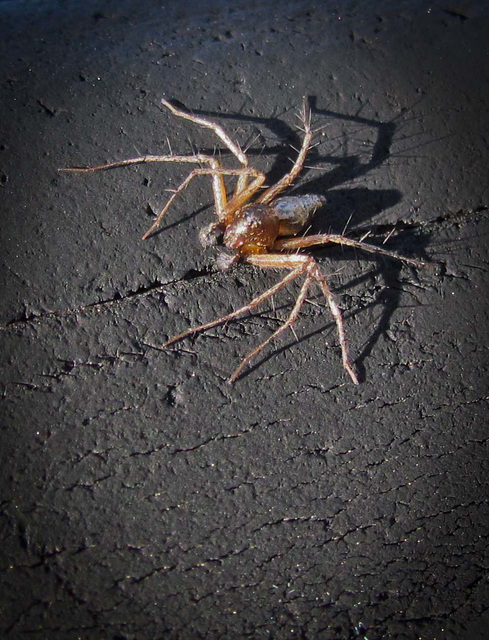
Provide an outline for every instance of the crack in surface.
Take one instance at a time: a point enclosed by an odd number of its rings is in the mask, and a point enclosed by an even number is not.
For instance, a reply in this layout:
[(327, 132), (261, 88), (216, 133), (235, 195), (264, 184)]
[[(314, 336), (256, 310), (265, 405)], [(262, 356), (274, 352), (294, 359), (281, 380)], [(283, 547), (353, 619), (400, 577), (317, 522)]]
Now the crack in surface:
[[(182, 276), (163, 283), (157, 280), (150, 284), (141, 286), (134, 291), (130, 290), (126, 293), (116, 292), (112, 297), (77, 307), (60, 311), (49, 311), (38, 313), (22, 314), (0, 326), (0, 330), (6, 330), (10, 328), (38, 322), (51, 318), (62, 318), (66, 317), (101, 307), (122, 303), (134, 297), (150, 295), (153, 291), (183, 282), (201, 278), (217, 272), (211, 268), (196, 269), (192, 268), (185, 272)], [(390, 238), (395, 232), (410, 231), (418, 229), (434, 229), (447, 224), (458, 224), (476, 215), (489, 213), (489, 206), (483, 205), (469, 210), (461, 209), (454, 213), (441, 214), (435, 218), (425, 221), (410, 222), (402, 220), (391, 223), (380, 224), (366, 227), (359, 227), (351, 231), (350, 235), (353, 239), (364, 237), (366, 232), (370, 235), (386, 235)], [(482, 267), (472, 266), (480, 269)]]
[(38, 314), (34, 313), (28, 314), (24, 313), (23, 315), (8, 321), (0, 327), (3, 331), (20, 326), (41, 322), (47, 319), (54, 318), (63, 318), (67, 317), (88, 311), (94, 310), (100, 307), (110, 306), (123, 303), (131, 298), (150, 295), (154, 291), (191, 278), (186, 278), (185, 275), (181, 278), (163, 283), (156, 280), (151, 284), (142, 286), (135, 290), (124, 294), (117, 292), (112, 297), (77, 307), (60, 311), (50, 311), (42, 312)]

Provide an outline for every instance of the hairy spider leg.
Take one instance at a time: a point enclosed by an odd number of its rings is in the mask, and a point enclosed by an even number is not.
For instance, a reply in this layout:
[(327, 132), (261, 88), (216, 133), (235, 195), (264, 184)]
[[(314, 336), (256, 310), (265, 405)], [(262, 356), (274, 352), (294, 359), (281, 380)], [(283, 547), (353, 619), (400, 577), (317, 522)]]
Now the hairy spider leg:
[(253, 182), (245, 189), (247, 200), (250, 196), (248, 192), (255, 193), (265, 181), (264, 173), (250, 167), (243, 167), (239, 169), (222, 169), (218, 160), (214, 157), (201, 154), (191, 156), (163, 155), (147, 155), (92, 167), (83, 167), (63, 168), (58, 170), (65, 172), (92, 172), (143, 163), (160, 162), (199, 163), (211, 165), (209, 169), (198, 168), (192, 171), (177, 189), (172, 190), (172, 195), (151, 226), (141, 238), (146, 239), (158, 229), (163, 218), (177, 195), (186, 188), (192, 179), (198, 175), (211, 175), (216, 212), (219, 223), (224, 223), (226, 213), (227, 197), (223, 177), (229, 175), (241, 177), (243, 173), (254, 178)]
[(161, 348), (165, 348), (187, 337), (223, 324), (240, 316), (241, 315), (250, 311), (272, 296), (294, 279), (303, 273), (303, 267), (300, 266), (289, 273), (279, 282), (255, 298), (249, 303), (242, 307), (226, 315), (220, 317), (214, 320), (196, 327), (191, 328), (173, 337), (163, 344)]
[[(296, 321), (302, 306), (305, 300), (311, 284), (312, 278), (309, 274), (307, 274), (291, 312), (285, 322), (263, 342), (254, 349), (244, 358), (231, 376), (229, 377), (228, 382), (232, 383), (238, 378), (242, 371), (249, 362), (271, 342), (279, 336)], [(298, 275), (303, 273), (302, 267)]]
[(246, 261), (262, 268), (294, 268), (294, 264), (302, 264), (298, 274), (306, 272), (306, 279), (297, 298), (296, 302), (288, 319), (280, 328), (246, 357), (229, 379), (231, 383), (238, 377), (244, 366), (264, 348), (267, 344), (295, 322), (306, 297), (309, 286), (312, 281), (316, 282), (320, 287), (329, 307), (336, 324), (341, 350), (343, 365), (355, 385), (359, 384), (358, 378), (352, 366), (349, 358), (343, 319), (341, 311), (334, 298), (326, 278), (319, 268), (318, 264), (312, 256), (300, 254), (289, 255), (277, 254), (259, 254), (247, 257)]
[(428, 265), (429, 263), (405, 257), (394, 252), (361, 241), (357, 241), (341, 235), (333, 234), (315, 234), (317, 235), (306, 236), (299, 238), (283, 238), (276, 240), (272, 248), (274, 250), (290, 250), (299, 249), (332, 243), (354, 247), (370, 253), (381, 255), (420, 267)]
[[(76, 167), (58, 169), (65, 172), (92, 172), (143, 163), (162, 162), (200, 163), (211, 166), (208, 170), (194, 170), (173, 193), (169, 200), (156, 217), (155, 221), (141, 239), (146, 239), (158, 229), (164, 216), (179, 193), (184, 190), (195, 176), (207, 174), (212, 176), (213, 195), (218, 222), (210, 226), (217, 228), (223, 223), (227, 225), (231, 222), (234, 214), (242, 208), (265, 182), (265, 175), (257, 170), (250, 168), (248, 159), (238, 144), (233, 141), (220, 125), (178, 109), (163, 98), (162, 103), (175, 115), (211, 130), (221, 139), (242, 165), (241, 169), (233, 170), (223, 170), (219, 162), (215, 157), (199, 154), (190, 156), (176, 155), (147, 155), (92, 167)], [(266, 190), (256, 201), (267, 204), (285, 189), (292, 184), (302, 169), (309, 149), (313, 134), (310, 125), (310, 114), (305, 97), (300, 116), (303, 123), (305, 134), (299, 154), (290, 172), (274, 185)], [(232, 197), (228, 202), (223, 175), (238, 175), (238, 182)], [(254, 178), (252, 184), (247, 183), (250, 177)]]
[[(85, 172), (91, 172), (142, 163), (161, 162), (205, 163), (211, 166), (209, 171), (194, 170), (173, 194), (165, 206), (157, 216), (153, 224), (143, 236), (145, 240), (159, 228), (162, 219), (168, 210), (176, 196), (183, 190), (196, 175), (208, 174), (212, 176), (212, 182), (216, 213), (219, 223), (224, 222), (224, 208), (227, 203), (227, 195), (223, 177), (227, 175), (235, 175), (239, 178), (233, 195), (236, 196), (244, 191), (246, 195), (233, 205), (230, 210), (235, 211), (239, 204), (247, 200), (258, 190), (265, 180), (264, 175), (253, 169), (249, 169), (249, 160), (238, 144), (233, 141), (220, 125), (179, 109), (163, 98), (161, 103), (166, 107), (176, 116), (188, 120), (205, 128), (211, 129), (221, 140), (242, 165), (241, 169), (226, 173), (222, 171), (220, 163), (215, 157), (198, 154), (190, 156), (181, 156), (147, 155), (107, 164), (91, 167), (70, 168), (60, 169), (60, 171)], [(247, 180), (251, 177), (256, 178), (263, 175), (262, 179), (249, 185)]]
[[(208, 169), (202, 168), (194, 169), (181, 184), (177, 189), (173, 189), (173, 194), (156, 218), (154, 223), (142, 237), (143, 241), (151, 235), (160, 227), (161, 221), (171, 205), (174, 199), (186, 188), (194, 177), (201, 175), (212, 175), (213, 181), (217, 177), (223, 178), (223, 176), (238, 176), (238, 181), (244, 173), (248, 177), (252, 177), (253, 181), (245, 191), (255, 192), (260, 188), (266, 178), (263, 173), (251, 167), (243, 167), (239, 169), (210, 168)], [(223, 185), (222, 200), (216, 201), (216, 193), (214, 189), (214, 197), (216, 205), (216, 214), (218, 218), (217, 223), (214, 223), (210, 226), (216, 228), (225, 223), (228, 206), (226, 193)]]
[[(234, 142), (221, 126), (204, 118), (199, 117), (185, 111), (179, 109), (163, 98), (160, 102), (165, 106), (176, 116), (188, 120), (205, 128), (211, 129), (221, 140), (242, 165), (244, 167), (248, 167), (250, 162), (238, 143)], [(247, 180), (248, 174), (244, 172), (239, 176), (237, 185), (234, 193), (236, 194), (242, 191), (247, 185)]]
[(257, 307), (299, 276), (306, 274), (306, 278), (301, 288), (293, 308), (288, 318), (283, 325), (243, 359), (238, 367), (228, 380), (230, 383), (234, 382), (248, 363), (252, 359), (266, 346), (294, 323), (306, 298), (310, 285), (314, 281), (319, 285), (327, 301), (336, 323), (342, 355), (343, 365), (355, 384), (359, 383), (348, 356), (344, 326), (341, 312), (328, 285), (325, 277), (321, 272), (314, 258), (310, 256), (298, 254), (293, 255), (273, 254), (257, 254), (246, 257), (246, 261), (262, 268), (281, 268), (290, 269), (289, 273), (275, 285), (256, 297), (248, 304), (228, 314), (210, 322), (189, 329), (171, 338), (162, 347), (166, 347), (185, 338), (195, 334), (223, 324)]
[(308, 153), (311, 147), (311, 143), (313, 136), (313, 132), (311, 128), (311, 114), (307, 102), (307, 98), (304, 98), (302, 108), (299, 115), (303, 125), (304, 136), (300, 150), (291, 170), (275, 184), (267, 189), (257, 198), (257, 202), (267, 204), (271, 202), (278, 195), (292, 184), (298, 176), (302, 170)]
[[(242, 209), (242, 208), (262, 186), (266, 179), (265, 174), (259, 170), (248, 168), (246, 170), (251, 174), (256, 175), (255, 180), (241, 191), (233, 196), (226, 205), (224, 211), (224, 215), (225, 225), (227, 226), (232, 222), (235, 213)], [(243, 169), (236, 171), (245, 171), (244, 167)]]
[[(209, 164), (212, 175), (212, 186), (216, 209), (216, 213), (219, 219), (223, 219), (223, 211), (227, 201), (226, 193), (223, 176), (220, 172), (221, 167), (219, 161), (214, 157), (201, 154), (189, 155), (146, 155), (119, 161), (91, 167), (72, 167), (59, 169), (59, 171), (66, 172), (78, 172), (89, 173), (98, 171), (139, 164), (159, 162), (171, 162), (200, 164)], [(144, 234), (143, 239), (145, 239), (158, 228), (165, 214), (176, 195), (175, 192), (157, 217), (150, 229)]]

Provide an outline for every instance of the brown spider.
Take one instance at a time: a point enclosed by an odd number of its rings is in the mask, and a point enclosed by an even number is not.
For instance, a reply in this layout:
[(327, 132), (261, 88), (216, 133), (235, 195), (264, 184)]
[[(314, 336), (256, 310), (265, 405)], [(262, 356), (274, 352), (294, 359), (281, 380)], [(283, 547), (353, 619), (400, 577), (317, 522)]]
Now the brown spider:
[[(379, 247), (334, 234), (320, 234), (293, 237), (305, 229), (317, 209), (327, 200), (318, 194), (276, 198), (295, 181), (302, 170), (313, 138), (310, 112), (305, 98), (300, 115), (304, 136), (297, 158), (290, 171), (275, 184), (262, 190), (266, 177), (264, 173), (250, 166), (247, 156), (218, 124), (179, 109), (163, 98), (161, 103), (175, 115), (212, 130), (242, 165), (237, 169), (224, 169), (216, 157), (201, 154), (187, 155), (147, 155), (93, 167), (65, 168), (60, 171), (90, 172), (141, 163), (158, 162), (190, 163), (204, 165), (193, 170), (173, 193), (153, 224), (143, 236), (145, 240), (158, 229), (165, 214), (174, 200), (189, 184), (195, 176), (211, 175), (217, 221), (202, 230), (199, 238), (205, 247), (217, 242), (217, 237), (222, 235), (222, 243), (230, 252), (218, 257), (218, 265), (223, 269), (240, 260), (262, 268), (285, 269), (289, 272), (283, 279), (239, 309), (215, 320), (187, 330), (171, 338), (163, 346), (168, 346), (189, 336), (222, 324), (252, 310), (298, 277), (304, 275), (305, 279), (287, 320), (271, 335), (246, 356), (227, 381), (234, 382), (251, 359), (295, 322), (305, 301), (312, 283), (316, 283), (322, 291), (336, 323), (344, 367), (355, 384), (360, 383), (349, 359), (342, 315), (324, 275), (313, 256), (297, 252), (308, 247), (333, 243), (353, 247), (399, 260), (415, 266), (422, 266), (427, 263), (404, 257)], [(224, 180), (224, 176), (237, 176), (237, 183), (232, 196), (228, 198)]]

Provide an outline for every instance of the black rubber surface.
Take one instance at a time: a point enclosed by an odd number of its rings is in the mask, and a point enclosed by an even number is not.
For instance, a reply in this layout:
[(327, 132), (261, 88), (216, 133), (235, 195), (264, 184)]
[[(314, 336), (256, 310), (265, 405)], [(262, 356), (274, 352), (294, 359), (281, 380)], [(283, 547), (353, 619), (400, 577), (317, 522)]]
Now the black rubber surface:
[[(45, 1), (0, 1), (1, 71), (0, 138), (2, 383), (0, 629), (5, 638), (114, 639), (179, 638), (480, 639), (489, 637), (488, 538), (488, 202), (489, 18), (477, 2), (330, 2), (203, 2)], [(162, 231), (144, 243), (139, 239), (188, 169), (174, 165), (141, 166), (91, 174), (59, 174), (59, 167), (100, 164), (146, 153), (221, 151), (223, 163), (234, 162), (212, 133), (175, 118), (159, 104), (163, 96), (221, 123), (273, 182), (288, 169), (300, 140), (295, 113), (307, 95), (319, 133), (295, 192), (324, 194), (329, 201), (316, 217), (313, 229), (363, 237), (394, 251), (439, 264), (418, 269), (342, 248), (314, 250), (343, 308), (350, 349), (362, 382), (355, 388), (342, 368), (335, 327), (323, 299), (314, 292), (292, 332), (265, 352), (233, 387), (225, 382), (243, 356), (281, 324), (298, 290), (292, 287), (253, 315), (165, 350), (154, 349), (174, 334), (240, 307), (281, 277), (243, 265), (223, 274), (215, 266), (216, 252), (201, 249), (197, 231), (214, 218), (209, 180), (195, 181), (172, 208)]]

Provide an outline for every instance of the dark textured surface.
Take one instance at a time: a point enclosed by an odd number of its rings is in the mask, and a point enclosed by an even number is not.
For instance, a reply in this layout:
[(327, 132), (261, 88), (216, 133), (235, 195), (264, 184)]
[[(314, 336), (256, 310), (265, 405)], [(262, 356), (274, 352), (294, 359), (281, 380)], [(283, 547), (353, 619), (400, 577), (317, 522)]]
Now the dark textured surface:
[[(0, 621), (3, 635), (10, 638), (167, 638), (476, 639), (488, 636), (488, 271), (488, 18), (473, 2), (455, 6), (420, 2), (355, 4), (284, 2), (279, 10), (261, 2), (205, 2), (196, 11), (186, 2), (0, 2), (2, 56), (0, 170), (2, 225), (2, 368)], [(324, 126), (297, 191), (325, 194), (329, 199), (314, 227), (341, 233), (346, 223), (353, 236), (372, 229), (371, 241), (379, 243), (394, 229), (385, 247), (442, 263), (438, 268), (416, 269), (339, 249), (316, 251), (344, 310), (351, 352), (364, 382), (356, 389), (342, 369), (335, 329), (320, 297), (312, 297), (293, 333), (269, 351), (233, 388), (224, 382), (244, 354), (277, 327), (297, 289), (277, 298), (261, 314), (209, 332), (168, 352), (152, 349), (174, 333), (239, 307), (279, 278), (243, 265), (226, 275), (215, 270), (214, 253), (201, 250), (196, 233), (213, 218), (208, 181), (196, 182), (171, 209), (164, 231), (144, 243), (139, 239), (185, 170), (176, 166), (128, 168), (90, 175), (59, 175), (57, 167), (98, 163), (148, 153), (175, 151), (213, 150), (217, 140), (189, 123), (176, 120), (158, 105), (160, 97), (177, 98), (196, 112), (219, 120), (242, 145), (252, 142), (249, 156), (275, 179), (287, 168), (298, 140), (295, 113), (304, 94), (311, 98), (316, 126)]]

